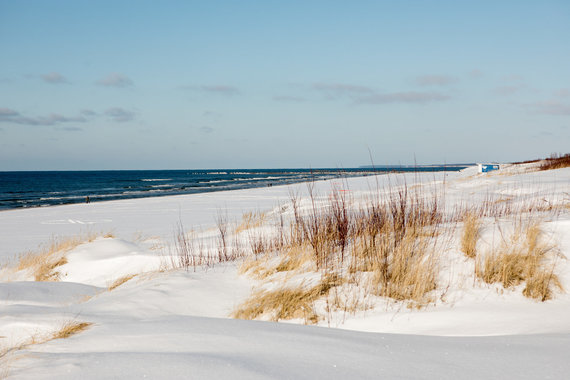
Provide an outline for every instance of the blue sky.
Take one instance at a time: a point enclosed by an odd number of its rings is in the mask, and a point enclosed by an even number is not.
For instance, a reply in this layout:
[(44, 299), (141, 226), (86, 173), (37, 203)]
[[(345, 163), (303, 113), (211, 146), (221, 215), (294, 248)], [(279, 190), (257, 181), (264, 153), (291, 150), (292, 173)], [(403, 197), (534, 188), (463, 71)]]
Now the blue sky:
[(353, 167), (370, 163), (369, 150), (376, 164), (436, 163), (524, 160), (570, 150), (570, 1), (170, 1), (0, 1), (0, 170), (139, 169), (328, 167)]

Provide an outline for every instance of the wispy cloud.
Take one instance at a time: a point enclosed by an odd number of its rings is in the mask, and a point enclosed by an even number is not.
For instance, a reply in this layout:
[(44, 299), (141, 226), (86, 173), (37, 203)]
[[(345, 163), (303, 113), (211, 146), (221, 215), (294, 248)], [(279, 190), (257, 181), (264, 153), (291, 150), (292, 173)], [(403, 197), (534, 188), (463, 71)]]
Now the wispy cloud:
[(478, 69), (474, 69), (470, 71), (469, 70), (468, 75), (469, 77), (474, 79), (479, 78), (483, 76), (483, 72)]
[(116, 122), (128, 122), (134, 120), (135, 116), (135, 113), (119, 107), (108, 108), (104, 113), (107, 116), (112, 120)]
[(208, 126), (204, 126), (198, 129), (200, 130), (200, 131), (204, 133), (209, 134), (213, 132), (214, 130), (214, 128)]
[(84, 109), (80, 112), (82, 116), (90, 117), (97, 116), (97, 112), (94, 111), (89, 109)]
[(60, 73), (54, 72), (50, 72), (52, 73), (42, 74), (41, 76), (42, 80), (47, 83), (52, 84), (62, 84), (69, 83), (67, 79), (62, 75)]
[(351, 97), (360, 96), (368, 94), (373, 94), (374, 90), (371, 88), (366, 86), (350, 84), (342, 83), (316, 83), (312, 85), (313, 89), (318, 91), (324, 95), (328, 99), (335, 99), (343, 97)]
[(570, 104), (561, 102), (556, 100), (552, 100), (548, 101), (544, 101), (532, 103), (525, 105), (528, 108), (536, 112), (544, 114), (555, 115), (570, 115)]
[(204, 111), (202, 114), (203, 117), (218, 119), (222, 116), (222, 114), (218, 112), (214, 111)]
[(274, 96), (272, 99), (275, 101), (282, 102), (286, 102), (297, 103), (304, 102), (306, 99), (302, 97), (292, 96)]
[(327, 99), (349, 98), (355, 104), (378, 104), (399, 103), (420, 104), (446, 100), (451, 97), (438, 92), (427, 92), (409, 91), (385, 93), (379, 92), (368, 86), (350, 84), (328, 83), (317, 83), (312, 85), (312, 88), (324, 94)]
[(78, 132), (83, 131), (83, 129), (78, 127), (62, 127), (64, 128), (59, 128), (62, 130), (72, 132)]
[(225, 95), (229, 95), (229, 96), (238, 94), (240, 92), (237, 88), (233, 86), (223, 85), (205, 85), (200, 87), (203, 91), (220, 94)]
[(240, 90), (236, 87), (229, 85), (201, 85), (197, 86), (193, 85), (186, 86), (182, 86), (179, 88), (190, 90), (221, 95), (226, 96), (232, 96), (240, 94)]
[(3, 118), (7, 118), (17, 116), (20, 114), (18, 112), (12, 109), (6, 108), (0, 108), (0, 120)]
[(54, 113), (47, 116), (32, 117), (26, 116), (12, 109), (4, 108), (0, 108), (0, 122), (36, 126), (52, 126), (67, 123), (82, 123), (87, 122), (86, 118), (82, 116), (69, 117)]
[(415, 81), (416, 84), (422, 86), (446, 86), (457, 82), (459, 80), (456, 78), (451, 76), (441, 75), (424, 75), (416, 78)]
[(521, 82), (525, 79), (522, 76), (514, 74), (510, 74), (512, 75), (506, 75), (501, 78), (503, 81), (508, 82)]
[(436, 92), (420, 92), (410, 91), (408, 92), (399, 92), (380, 94), (375, 94), (368, 96), (360, 97), (354, 101), (357, 104), (377, 104), (400, 103), (422, 104), (443, 101), (450, 99), (449, 96)]
[(125, 75), (118, 73), (112, 73), (96, 82), (97, 84), (108, 87), (113, 87), (122, 88), (129, 87), (133, 85), (133, 81)]
[(556, 90), (553, 93), (554, 96), (561, 98), (565, 98), (570, 97), (570, 89), (564, 88)]
[(493, 89), (493, 93), (498, 94), (496, 95), (508, 96), (513, 95), (519, 93), (524, 90), (525, 90), (526, 86), (522, 85), (507, 85), (505, 86), (500, 86)]

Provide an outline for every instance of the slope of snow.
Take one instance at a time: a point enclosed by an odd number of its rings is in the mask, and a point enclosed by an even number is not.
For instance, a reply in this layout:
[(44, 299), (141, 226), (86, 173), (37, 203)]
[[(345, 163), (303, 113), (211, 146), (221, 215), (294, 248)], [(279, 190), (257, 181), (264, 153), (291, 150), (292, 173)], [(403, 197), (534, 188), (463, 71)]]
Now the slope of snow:
[[(416, 378), (420, 379), (541, 378), (566, 378), (570, 368), (566, 353), (570, 348), (570, 294), (560, 291), (553, 299), (543, 303), (522, 297), (521, 288), (506, 290), (497, 285), (474, 285), (471, 262), (456, 249), (446, 253), (443, 283), (450, 286), (444, 298), (422, 310), (410, 310), (395, 303), (379, 303), (371, 310), (320, 323), (321, 327), (279, 323), (231, 320), (227, 316), (248, 296), (257, 282), (237, 273), (238, 262), (198, 267), (185, 271), (164, 270), (168, 265), (177, 224), (182, 222), (187, 229), (195, 229), (209, 248), (215, 247), (215, 220), (221, 213), (238, 224), (244, 211), (261, 210), (271, 216), (286, 208), (292, 193), (308, 194), (305, 184), (204, 194), (106, 202), (0, 212), (0, 259), (13, 263), (19, 253), (35, 249), (54, 236), (71, 236), (90, 231), (112, 232), (117, 238), (102, 238), (77, 246), (66, 254), (67, 263), (59, 268), (60, 282), (33, 282), (28, 275), (0, 270), (0, 347), (13, 347), (50, 334), (69, 321), (86, 321), (94, 324), (79, 335), (29, 346), (0, 358), (0, 379), (3, 367), (9, 369), (9, 378), (20, 379), (61, 378), (65, 379), (136, 378)], [(542, 204), (570, 202), (570, 168), (545, 172), (526, 172), (515, 167), (483, 175), (470, 167), (460, 173), (429, 173), (357, 178), (316, 182), (317, 201), (326, 200), (332, 186), (344, 188), (357, 202), (378, 189), (405, 183), (411, 187), (422, 183), (426, 191), (444, 189), (448, 205), (514, 197)], [(556, 217), (544, 221), (543, 228), (553, 237), (562, 253), (570, 258), (570, 210), (565, 209)], [(570, 264), (561, 258), (557, 270), (565, 290), (570, 289)], [(137, 275), (110, 292), (107, 288), (120, 277)], [(492, 240), (493, 231), (487, 229), (483, 240)]]

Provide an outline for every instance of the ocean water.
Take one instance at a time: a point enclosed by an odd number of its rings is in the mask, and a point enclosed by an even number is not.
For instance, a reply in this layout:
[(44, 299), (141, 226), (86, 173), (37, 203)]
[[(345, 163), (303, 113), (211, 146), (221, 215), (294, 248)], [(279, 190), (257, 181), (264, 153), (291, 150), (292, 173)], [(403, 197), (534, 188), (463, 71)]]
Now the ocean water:
[(401, 171), (424, 171), (459, 170), (466, 166), (431, 166), (429, 167), (390, 167), (343, 169), (295, 169), (223, 170), (163, 170), (111, 171), (80, 171), (0, 172), (0, 210), (29, 207), (39, 207), (86, 202), (88, 196), (90, 202), (147, 197), (186, 194), (269, 186), (316, 180), (367, 175), (380, 172)]

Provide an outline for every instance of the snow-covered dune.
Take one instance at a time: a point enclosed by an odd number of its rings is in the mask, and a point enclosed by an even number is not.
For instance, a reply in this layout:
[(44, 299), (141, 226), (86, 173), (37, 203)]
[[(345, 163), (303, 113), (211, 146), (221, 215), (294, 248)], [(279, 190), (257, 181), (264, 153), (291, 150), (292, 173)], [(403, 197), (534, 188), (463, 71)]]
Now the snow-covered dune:
[[(216, 220), (222, 216), (233, 226), (239, 225), (244, 212), (262, 211), (271, 225), (278, 214), (289, 212), (292, 194), (299, 194), (301, 205), (307, 204), (307, 184), (203, 194), (106, 202), (0, 212), (0, 271), (0, 354), (0, 374), (16, 379), (189, 378), (329, 378), (506, 379), (566, 378), (570, 370), (567, 353), (570, 348), (570, 266), (563, 256), (570, 257), (570, 168), (540, 172), (524, 170), (517, 166), (486, 174), (477, 174), (473, 167), (457, 173), (415, 173), (316, 182), (313, 191), (319, 201), (326, 201), (332, 188), (342, 188), (356, 204), (387, 187), (407, 186), (441, 193), (448, 208), (482, 201), (531, 203), (547, 210), (550, 204), (557, 211), (541, 214), (542, 228), (558, 249), (556, 272), (565, 291), (557, 291), (554, 298), (543, 303), (523, 296), (521, 286), (510, 289), (478, 282), (472, 273), (474, 264), (454, 246), (442, 253), (441, 274), (443, 280), (438, 299), (421, 309), (409, 309), (402, 303), (376, 300), (369, 309), (321, 320), (318, 326), (302, 326), (299, 318), (286, 323), (234, 320), (229, 316), (259, 282), (237, 271), (241, 261), (191, 267), (188, 271), (170, 269), (176, 253), (176, 232), (181, 224), (209, 249), (216, 250)], [(57, 282), (36, 281), (32, 270), (17, 266), (19, 254), (36, 250), (54, 238), (91, 236), (68, 247), (57, 266)], [(54, 339), (54, 333), (70, 323), (89, 322), (83, 331), (65, 338)], [(482, 244), (492, 245), (498, 232), (489, 227), (483, 231)], [(488, 223), (505, 223), (500, 217)]]

